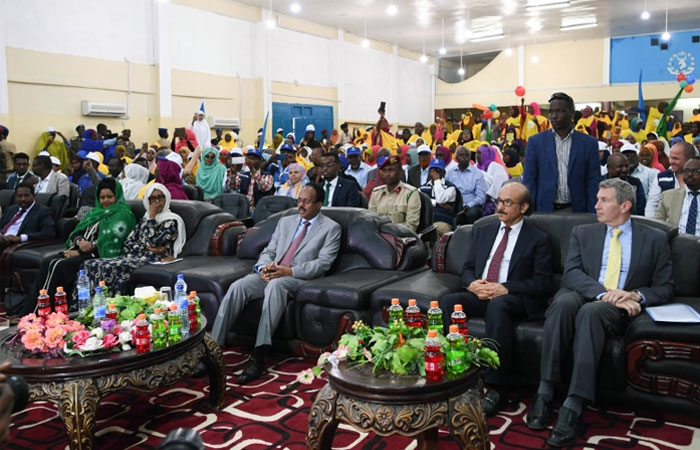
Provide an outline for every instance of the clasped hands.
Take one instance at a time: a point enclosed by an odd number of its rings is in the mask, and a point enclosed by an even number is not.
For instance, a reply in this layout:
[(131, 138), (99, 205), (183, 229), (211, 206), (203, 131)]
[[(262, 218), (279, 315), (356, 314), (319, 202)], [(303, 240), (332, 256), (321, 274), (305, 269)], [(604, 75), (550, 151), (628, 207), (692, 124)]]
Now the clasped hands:
[(486, 279), (479, 279), (472, 282), (468, 287), (468, 291), (473, 293), (481, 300), (491, 300), (499, 296), (508, 294), (508, 289), (501, 284), (487, 281)]
[(278, 265), (273, 261), (263, 267), (261, 271), (260, 270), (261, 277), (265, 282), (269, 282), (274, 279), (293, 275), (292, 269), (290, 267), (282, 266)]
[(634, 317), (641, 312), (641, 295), (633, 291), (631, 292), (620, 289), (616, 289), (612, 290), (608, 290), (599, 300), (603, 302), (609, 303), (618, 308), (627, 311), (629, 317)]

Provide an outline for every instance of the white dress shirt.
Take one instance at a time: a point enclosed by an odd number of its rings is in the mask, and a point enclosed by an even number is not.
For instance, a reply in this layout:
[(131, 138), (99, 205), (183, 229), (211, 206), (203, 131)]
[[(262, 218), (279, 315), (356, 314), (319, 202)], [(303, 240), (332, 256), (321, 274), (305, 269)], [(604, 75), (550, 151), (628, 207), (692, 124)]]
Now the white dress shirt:
[[(655, 176), (651, 187), (647, 196), (647, 201), (645, 209), (645, 216), (653, 218), (656, 210), (661, 200), (662, 196), (662, 192), (661, 188), (658, 183), (658, 178), (659, 177)], [(680, 184), (678, 178), (675, 173), (673, 173), (674, 181), (674, 188), (679, 188)]]
[[(339, 177), (337, 176), (332, 180), (330, 181), (331, 185), (329, 188), (329, 198), (327, 207), (328, 206), (333, 206), (333, 198), (335, 189), (338, 183), (338, 181)], [(327, 181), (323, 179), (323, 187), (325, 193)]]
[(421, 180), (420, 184), (421, 186), (427, 183), (429, 174), (429, 167), (424, 168), (426, 169), (421, 168), (421, 172), (420, 177), (421, 175)]
[[(689, 210), (693, 197), (690, 193), (690, 189), (685, 185), (685, 195), (681, 212), (680, 217), (679, 224), (678, 228), (680, 233), (686, 233), (686, 225), (688, 220), (688, 216)], [(694, 233), (696, 236), (700, 236), (700, 215), (699, 213), (696, 219), (696, 228)], [(698, 195), (698, 211), (700, 211), (700, 195)]]
[(657, 178), (657, 174), (659, 173), (659, 169), (650, 168), (639, 163), (637, 167), (631, 175), (632, 176), (638, 178), (642, 183), (644, 190), (646, 196), (648, 196), (655, 179)]
[(35, 189), (35, 193), (44, 193), (46, 192), (49, 185), (52, 177), (54, 176), (54, 172), (50, 171), (48, 175), (44, 178), (39, 180), (37, 184)]
[[(520, 232), (523, 224), (522, 218), (518, 223), (512, 226), (508, 236), (508, 241), (504, 252), (499, 271), (498, 282), (502, 284), (507, 281), (510, 260)], [(501, 221), (499, 229), (493, 244), (487, 261), (482, 274), (482, 279), (486, 279), (488, 274), (489, 267), (491, 263), (493, 256), (505, 233), (505, 224)]]
[[(34, 201), (26, 210), (22, 216), (14, 223), (10, 226), (4, 236), (16, 236), (24, 220), (25, 220), (33, 206), (36, 205)], [(20, 235), (21, 242), (25, 242), (28, 240), (28, 236), (25, 234)], [(17, 212), (21, 211), (21, 207)]]

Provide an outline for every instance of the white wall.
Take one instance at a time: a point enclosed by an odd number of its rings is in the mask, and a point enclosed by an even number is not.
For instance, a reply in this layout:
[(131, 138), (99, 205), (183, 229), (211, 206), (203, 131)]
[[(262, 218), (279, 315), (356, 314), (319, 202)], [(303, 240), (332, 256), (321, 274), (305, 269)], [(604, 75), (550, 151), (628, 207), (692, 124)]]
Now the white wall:
[(333, 54), (337, 41), (277, 27), (271, 30), (270, 47), (271, 74), (272, 80), (276, 81), (323, 87), (337, 87), (334, 62)]
[[(8, 0), (0, 3), (4, 6), (0, 14), (5, 22), (6, 32), (6, 45), (10, 47), (70, 55), (120, 61), (127, 59), (132, 62), (146, 64), (153, 64), (153, 39), (151, 31), (152, 17), (152, 3), (148, 0), (65, 0), (61, 1), (49, 0)], [(36, 68), (40, 68), (39, 60)]]
[(433, 110), (431, 112), (431, 98), (434, 94), (431, 90), (431, 83), (430, 66), (410, 59), (398, 57), (398, 73), (395, 75), (398, 80), (398, 121), (404, 124), (412, 124), (419, 121), (426, 123), (432, 123)]
[(397, 105), (391, 104), (392, 90), (391, 66), (392, 55), (376, 50), (345, 42), (342, 51), (342, 60), (340, 70), (344, 71), (343, 77), (344, 81), (344, 99), (343, 97), (345, 119), (354, 121), (374, 123), (377, 119), (377, 111), (380, 101), (387, 101), (387, 118), (392, 125), (397, 119)]

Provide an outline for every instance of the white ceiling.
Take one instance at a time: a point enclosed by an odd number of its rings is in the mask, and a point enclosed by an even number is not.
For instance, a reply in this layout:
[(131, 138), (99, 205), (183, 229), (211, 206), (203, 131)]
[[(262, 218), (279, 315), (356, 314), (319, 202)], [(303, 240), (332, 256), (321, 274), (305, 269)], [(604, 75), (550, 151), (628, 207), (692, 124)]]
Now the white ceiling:
[[(409, 50), (422, 52), (424, 38), (426, 54), (436, 56), (441, 45), (442, 33), (441, 24), (444, 17), (444, 41), (448, 56), (459, 55), (460, 49), (459, 39), (464, 39), (463, 50), (465, 54), (488, 52), (524, 44), (533, 44), (567, 40), (660, 33), (664, 32), (666, 0), (570, 0), (567, 7), (534, 11), (526, 8), (526, 4), (534, 2), (550, 2), (554, 0), (319, 0), (271, 0), (272, 8), (274, 12), (342, 29), (363, 37), (366, 19), (368, 38), (392, 43)], [(671, 0), (669, 4), (668, 21), (669, 32), (700, 28), (700, 0)], [(582, 21), (595, 20), (597, 27), (572, 31), (561, 31), (560, 26), (571, 21)], [(497, 33), (502, 32), (505, 38), (477, 43), (470, 42), (474, 36)], [(270, 0), (237, 0), (237, 2), (265, 9), (270, 9)], [(651, 16), (647, 21), (639, 17), (646, 4)], [(393, 17), (387, 13), (387, 7), (392, 4), (396, 5), (397, 13)], [(296, 2), (302, 7), (298, 13), (291, 12), (289, 6)], [(531, 31), (531, 26), (541, 26), (540, 31)]]

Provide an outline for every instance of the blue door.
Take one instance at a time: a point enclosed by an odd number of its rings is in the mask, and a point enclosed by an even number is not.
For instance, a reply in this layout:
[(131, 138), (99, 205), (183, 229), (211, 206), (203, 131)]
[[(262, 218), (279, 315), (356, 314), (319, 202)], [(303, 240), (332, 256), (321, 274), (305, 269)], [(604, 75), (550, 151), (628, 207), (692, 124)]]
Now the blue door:
[(291, 104), (287, 103), (273, 102), (272, 109), (272, 120), (273, 134), (279, 127), (284, 130), (283, 135), (293, 131), (295, 138), (295, 142), (300, 142), (304, 135), (307, 124), (313, 124), (316, 130), (315, 136), (317, 140), (321, 138), (321, 129), (327, 129), (330, 137), (333, 126), (333, 106), (328, 106), (301, 104)]

